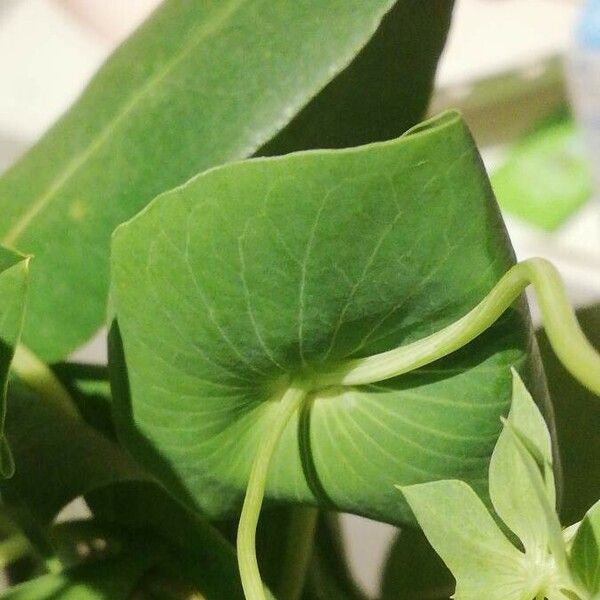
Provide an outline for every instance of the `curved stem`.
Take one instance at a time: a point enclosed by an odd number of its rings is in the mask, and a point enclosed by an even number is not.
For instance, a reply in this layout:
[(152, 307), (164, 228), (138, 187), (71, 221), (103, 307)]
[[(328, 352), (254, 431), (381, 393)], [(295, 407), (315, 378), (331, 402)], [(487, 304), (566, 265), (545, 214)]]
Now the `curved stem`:
[(545, 327), (551, 346), (563, 364), (577, 380), (596, 394), (600, 396), (600, 356), (589, 342), (581, 330), (571, 307), (560, 276), (552, 264), (542, 258), (534, 258), (519, 263), (511, 268), (485, 298), (473, 309), (460, 319), (443, 329), (420, 340), (395, 349), (365, 358), (349, 360), (332, 372), (319, 375), (319, 384), (324, 385), (361, 385), (374, 383), (400, 375), (425, 365), (445, 356), (467, 344), (492, 325), (523, 291), (529, 284), (533, 285), (544, 321)]
[(255, 542), (258, 520), (263, 500), (269, 465), (274, 452), (284, 430), (290, 419), (300, 406), (305, 398), (307, 393), (304, 388), (293, 383), (278, 402), (278, 406), (269, 423), (265, 433), (259, 444), (258, 449), (253, 461), (238, 528), (237, 543), (238, 562), (243, 589), (247, 600), (266, 600), (266, 597), (257, 562)]
[(64, 412), (75, 418), (80, 419), (80, 414), (70, 394), (47, 364), (46, 364), (31, 351), (23, 345), (18, 345), (11, 364), (11, 368), (18, 376), (22, 380), (43, 398), (47, 399), (51, 401)]
[(318, 509), (304, 506), (296, 506), (291, 509), (291, 520), (286, 537), (286, 547), (283, 555), (278, 584), (275, 594), (278, 600), (298, 600), (302, 593), (308, 568), (313, 550), (314, 535), (317, 523)]

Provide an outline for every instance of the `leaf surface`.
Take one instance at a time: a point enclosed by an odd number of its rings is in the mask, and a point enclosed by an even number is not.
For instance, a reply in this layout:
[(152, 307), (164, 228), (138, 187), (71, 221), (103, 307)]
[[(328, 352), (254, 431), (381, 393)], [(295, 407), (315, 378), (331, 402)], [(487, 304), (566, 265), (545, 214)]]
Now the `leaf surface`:
[(122, 383), (114, 388), (122, 438), (133, 453), (175, 491), (184, 489), (200, 509), (219, 516), (238, 507), (257, 443), (290, 377), (305, 377), (317, 386), (302, 410), (287, 426), (273, 460), (266, 492), (270, 499), (315, 503), (395, 523), (412, 519), (406, 505), (399, 506), (393, 485), (461, 477), (485, 494), (489, 460), (511, 395), (511, 365), (529, 376), (530, 327), (519, 303), (473, 344), (441, 361), (392, 380), (368, 386), (318, 388), (319, 374), (334, 369), (346, 358), (371, 355), (423, 337), (458, 319), (480, 301), (514, 261), (480, 158), (460, 117), (449, 113), (394, 141), (343, 151), (321, 151), (243, 162), (212, 170), (154, 201), (143, 213), (116, 231), (113, 246), (113, 298), (123, 345), (112, 344), (111, 370)]
[[(168, 0), (106, 62), (74, 107), (0, 181), (0, 240), (7, 245), (35, 255), (30, 310), (24, 333), (25, 343), (48, 362), (63, 358), (94, 333), (104, 319), (108, 276), (109, 237), (114, 227), (144, 207), (154, 196), (209, 167), (252, 155), (274, 136), (333, 79), (347, 67), (375, 33), (394, 0), (295, 0), (210, 0), (203, 2)], [(447, 30), (452, 2), (421, 3), (403, 0), (356, 68), (342, 76), (341, 82), (315, 103), (299, 126), (303, 131), (309, 120), (312, 133), (307, 139), (296, 139), (290, 133), (271, 148), (277, 152), (310, 144), (323, 145), (353, 142), (357, 131), (360, 139), (371, 140), (388, 133), (387, 123), (412, 124), (425, 109), (436, 62)]]

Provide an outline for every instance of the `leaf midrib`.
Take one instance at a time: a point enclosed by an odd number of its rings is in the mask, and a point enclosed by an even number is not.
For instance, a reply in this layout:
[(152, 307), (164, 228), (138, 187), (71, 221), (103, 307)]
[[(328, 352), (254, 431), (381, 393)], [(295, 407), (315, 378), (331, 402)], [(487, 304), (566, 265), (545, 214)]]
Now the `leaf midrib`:
[(213, 14), (212, 18), (203, 23), (190, 37), (190, 41), (183, 46), (180, 53), (175, 56), (169, 61), (143, 85), (141, 89), (132, 96), (100, 132), (98, 136), (83, 151), (67, 164), (66, 168), (52, 181), (46, 192), (36, 199), (20, 217), (5, 235), (2, 241), (3, 245), (14, 246), (33, 219), (45, 209), (54, 197), (65, 184), (90, 158), (105, 143), (120, 124), (136, 107), (139, 103), (152, 89), (158, 85), (200, 44), (220, 31), (228, 20), (247, 0), (231, 0), (218, 8)]

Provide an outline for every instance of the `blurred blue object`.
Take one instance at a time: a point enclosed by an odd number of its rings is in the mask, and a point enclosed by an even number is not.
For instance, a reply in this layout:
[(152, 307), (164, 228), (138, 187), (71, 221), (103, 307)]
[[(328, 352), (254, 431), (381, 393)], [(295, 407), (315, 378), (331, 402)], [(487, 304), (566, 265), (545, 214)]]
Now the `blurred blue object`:
[(600, 0), (589, 0), (586, 4), (576, 29), (576, 44), (582, 48), (600, 51)]
[(600, 0), (589, 0), (584, 7), (574, 33), (574, 38), (571, 51), (566, 64), (570, 95), (575, 115), (581, 128), (588, 151), (588, 155), (596, 183), (596, 189), (600, 191)]

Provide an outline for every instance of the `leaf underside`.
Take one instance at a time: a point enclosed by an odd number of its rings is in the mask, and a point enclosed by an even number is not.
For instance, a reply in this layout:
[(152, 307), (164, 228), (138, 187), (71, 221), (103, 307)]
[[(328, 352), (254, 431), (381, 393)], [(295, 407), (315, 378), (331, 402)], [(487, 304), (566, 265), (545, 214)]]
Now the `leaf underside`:
[[(447, 114), (394, 141), (343, 151), (312, 152), (272, 159), (259, 159), (215, 169), (158, 198), (150, 207), (115, 233), (112, 258), (113, 298), (123, 345), (114, 344), (110, 368), (123, 385), (114, 386), (122, 439), (145, 465), (159, 475), (175, 493), (188, 495), (201, 510), (220, 516), (236, 508), (245, 487), (253, 454), (271, 410), (290, 378), (330, 369), (346, 358), (371, 355), (423, 337), (456, 320), (480, 301), (514, 261), (482, 164), (468, 132), (458, 115)], [(266, 498), (323, 505), (394, 523), (412, 520), (407, 505), (399, 505), (394, 486), (455, 477), (464, 480), (485, 496), (489, 460), (500, 429), (500, 416), (507, 413), (511, 391), (511, 365), (528, 377), (534, 361), (528, 321), (520, 303), (470, 346), (441, 361), (395, 379), (370, 386), (317, 389), (287, 427), (271, 464)]]

